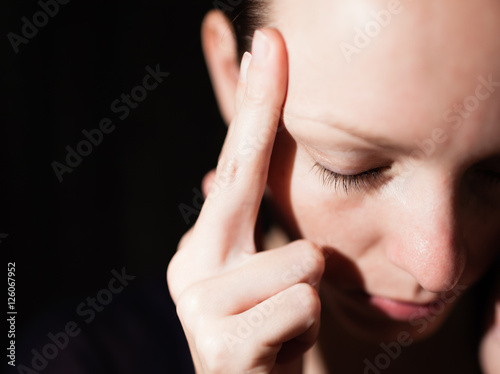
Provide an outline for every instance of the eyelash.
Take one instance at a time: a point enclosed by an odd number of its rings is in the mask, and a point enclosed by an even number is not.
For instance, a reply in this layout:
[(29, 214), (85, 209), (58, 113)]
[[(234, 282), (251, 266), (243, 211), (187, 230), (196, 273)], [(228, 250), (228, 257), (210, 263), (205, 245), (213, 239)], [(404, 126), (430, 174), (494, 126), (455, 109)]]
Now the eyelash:
[[(382, 167), (373, 169), (360, 173), (352, 175), (346, 175), (337, 173), (327, 169), (318, 163), (315, 163), (313, 167), (317, 169), (317, 171), (320, 175), (323, 184), (328, 187), (332, 186), (337, 192), (341, 187), (346, 194), (353, 190), (358, 191), (374, 186), (380, 181), (383, 171), (387, 169), (387, 167)], [(494, 186), (500, 184), (500, 174), (488, 171), (481, 171), (479, 176)]]
[(383, 171), (388, 167), (382, 167), (373, 169), (360, 173), (352, 175), (346, 175), (337, 173), (327, 169), (318, 163), (315, 163), (313, 167), (317, 169), (317, 171), (320, 175), (322, 181), (325, 186), (330, 187), (332, 186), (337, 191), (342, 188), (346, 194), (353, 190), (358, 191), (374, 186), (378, 181), (379, 183)]

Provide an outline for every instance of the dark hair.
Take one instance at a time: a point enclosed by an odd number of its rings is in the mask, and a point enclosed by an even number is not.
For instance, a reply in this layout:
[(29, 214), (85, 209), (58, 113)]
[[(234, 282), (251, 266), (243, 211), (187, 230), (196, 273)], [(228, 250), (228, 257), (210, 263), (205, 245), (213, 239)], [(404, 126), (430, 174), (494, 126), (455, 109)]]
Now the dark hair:
[(268, 15), (265, 3), (270, 0), (239, 0), (239, 4), (235, 6), (231, 12), (225, 14), (232, 23), (236, 37), (238, 52), (238, 64), (240, 61), (245, 51), (250, 51), (253, 35), (256, 30), (265, 26), (268, 21)]

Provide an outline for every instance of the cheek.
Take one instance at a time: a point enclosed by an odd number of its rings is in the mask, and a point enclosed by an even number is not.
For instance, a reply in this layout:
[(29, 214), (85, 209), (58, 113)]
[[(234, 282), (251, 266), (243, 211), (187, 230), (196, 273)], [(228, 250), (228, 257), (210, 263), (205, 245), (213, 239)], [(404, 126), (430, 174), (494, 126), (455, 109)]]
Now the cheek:
[(272, 199), (279, 216), (293, 239), (304, 238), (326, 247), (330, 247), (341, 252), (347, 257), (355, 259), (364, 253), (377, 242), (381, 234), (381, 227), (379, 223), (383, 220), (384, 211), (371, 197), (360, 194), (347, 195), (343, 192), (334, 191), (333, 187), (323, 185), (321, 178), (313, 168), (314, 162), (306, 152), (300, 148), (289, 134), (285, 132), (277, 136), (270, 167), (268, 185), (272, 193)]
[[(416, 195), (403, 188), (389, 187), (387, 191), (379, 193), (345, 193), (323, 185), (320, 177), (313, 168), (314, 162), (310, 157), (285, 130), (278, 134), (276, 141), (270, 166), (268, 185), (271, 192), (275, 212), (292, 239), (305, 238), (329, 249), (339, 257), (331, 262), (335, 268), (329, 273), (346, 277), (343, 271), (356, 265), (367, 277), (378, 278), (381, 272), (385, 274), (390, 269), (387, 251), (400, 252), (404, 248), (414, 248), (410, 240), (415, 232), (424, 233), (429, 230), (428, 209), (424, 209), (420, 215), (416, 209), (408, 209), (403, 202)], [(461, 283), (467, 284), (475, 283), (488, 267), (499, 250), (500, 230), (498, 220), (488, 219), (489, 225), (477, 219), (477, 213), (469, 209), (455, 213), (460, 216), (459, 242), (466, 247), (467, 260)], [(410, 252), (406, 251), (410, 259), (414, 257)], [(436, 227), (436, 235), (441, 235)]]
[(291, 180), (291, 202), (292, 212), (296, 218), (297, 224), (303, 237), (337, 252), (354, 261), (358, 261), (361, 257), (365, 257), (369, 250), (375, 248), (383, 235), (383, 227), (380, 223), (384, 215), (383, 207), (378, 206), (376, 200), (372, 197), (357, 193), (347, 194), (342, 191), (337, 191), (331, 186), (324, 185), (320, 176), (315, 169), (311, 170), (313, 162), (306, 153), (298, 149), (294, 171)]

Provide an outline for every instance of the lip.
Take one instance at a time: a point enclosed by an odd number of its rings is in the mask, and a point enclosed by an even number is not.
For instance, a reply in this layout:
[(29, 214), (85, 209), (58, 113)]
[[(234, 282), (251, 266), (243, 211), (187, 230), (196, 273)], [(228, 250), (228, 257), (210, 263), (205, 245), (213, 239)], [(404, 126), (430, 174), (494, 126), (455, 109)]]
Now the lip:
[(443, 312), (446, 304), (442, 298), (438, 297), (432, 300), (421, 303), (417, 303), (409, 301), (400, 300), (382, 296), (370, 294), (363, 290), (357, 290), (348, 292), (349, 296), (340, 297), (349, 305), (353, 306), (357, 304), (357, 309), (360, 308), (366, 310), (366, 308), (371, 309), (388, 318), (403, 322), (413, 321), (424, 318), (432, 320)]
[(396, 320), (405, 321), (414, 320), (424, 318), (428, 318), (436, 314), (437, 310), (433, 307), (440, 299), (427, 303), (417, 303), (409, 302), (378, 296), (366, 294), (366, 298), (368, 299), (368, 303), (376, 309), (391, 318)]

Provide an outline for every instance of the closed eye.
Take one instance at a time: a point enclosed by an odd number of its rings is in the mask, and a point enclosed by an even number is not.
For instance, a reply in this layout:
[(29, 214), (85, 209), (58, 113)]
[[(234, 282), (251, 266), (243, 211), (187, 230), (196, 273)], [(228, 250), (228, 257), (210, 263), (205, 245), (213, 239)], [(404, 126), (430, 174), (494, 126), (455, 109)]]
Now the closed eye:
[(389, 169), (389, 167), (381, 167), (372, 169), (353, 175), (345, 175), (334, 172), (324, 167), (316, 162), (313, 166), (317, 171), (320, 176), (322, 182), (325, 186), (332, 187), (337, 191), (343, 189), (346, 194), (352, 191), (358, 191), (376, 187), (385, 179), (383, 174), (385, 170)]

